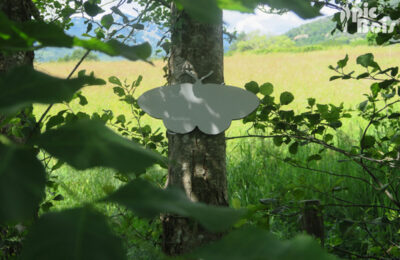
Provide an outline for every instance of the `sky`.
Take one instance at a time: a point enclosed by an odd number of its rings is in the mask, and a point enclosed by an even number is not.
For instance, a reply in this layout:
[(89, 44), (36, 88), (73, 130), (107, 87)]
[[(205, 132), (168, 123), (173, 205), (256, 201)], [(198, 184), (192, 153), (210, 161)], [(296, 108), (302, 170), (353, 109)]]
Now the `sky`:
[[(291, 29), (299, 26), (313, 20), (304, 20), (296, 15), (295, 13), (291, 12), (281, 15), (271, 14), (267, 14), (257, 9), (254, 14), (244, 13), (239, 12), (235, 11), (228, 11), (224, 10), (224, 22), (227, 27), (229, 31), (245, 32), (247, 33), (255, 31), (259, 31), (261, 34), (274, 35), (279, 35), (285, 33)], [(136, 16), (136, 13), (132, 10), (132, 6), (126, 5), (120, 9), (126, 13), (131, 15)], [(322, 9), (322, 13), (324, 16), (328, 15), (332, 15), (336, 12), (334, 10), (327, 8)]]
[[(244, 32), (249, 33), (254, 31), (258, 31), (262, 34), (273, 35), (279, 35), (285, 33), (291, 29), (320, 18), (316, 18), (308, 20), (304, 20), (296, 15), (295, 13), (291, 12), (286, 13), (282, 15), (272, 14), (267, 14), (257, 9), (254, 14), (242, 13), (234, 11), (224, 11), (224, 21), (229, 31), (233, 31)], [(323, 16), (332, 15), (336, 12), (335, 11), (325, 7), (322, 11)]]

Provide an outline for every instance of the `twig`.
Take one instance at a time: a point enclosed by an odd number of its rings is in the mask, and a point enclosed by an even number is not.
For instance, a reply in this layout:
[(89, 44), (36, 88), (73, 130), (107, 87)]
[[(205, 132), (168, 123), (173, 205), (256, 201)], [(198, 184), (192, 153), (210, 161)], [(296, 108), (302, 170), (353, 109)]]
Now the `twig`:
[(369, 208), (380, 208), (392, 210), (396, 211), (400, 211), (400, 209), (398, 209), (390, 207), (379, 205), (375, 205), (357, 204), (326, 204), (321, 206), (328, 207), (352, 207)]
[(346, 254), (358, 257), (360, 259), (372, 259), (385, 260), (386, 258), (377, 257), (375, 256), (371, 256), (361, 255), (344, 249), (338, 248), (340, 247), (333, 246), (332, 248), (335, 250), (339, 251)]
[(362, 225), (364, 229), (367, 233), (378, 246), (379, 244), (379, 246), (387, 257), (391, 258), (391, 256), (380, 242), (376, 240), (376, 239), (371, 233), (368, 228), (366, 224), (364, 222), (364, 225)]
[[(38, 129), (39, 129), (41, 124), (45, 117), (49, 112), (54, 105), (55, 104), (50, 104), (42, 115), (38, 122), (36, 123), (35, 127), (31, 133), (29, 137), (31, 137), (34, 132)], [(66, 79), (69, 80), (76, 71), (82, 63), (86, 57), (90, 54), (91, 50), (87, 50), (86, 52), (75, 66)]]

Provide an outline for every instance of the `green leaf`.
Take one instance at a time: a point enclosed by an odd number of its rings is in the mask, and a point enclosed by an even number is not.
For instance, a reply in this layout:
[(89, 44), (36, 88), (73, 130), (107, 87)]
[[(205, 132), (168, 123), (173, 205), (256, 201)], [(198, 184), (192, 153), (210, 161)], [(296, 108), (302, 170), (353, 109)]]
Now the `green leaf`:
[(11, 21), (0, 11), (0, 49), (12, 51), (21, 50), (34, 50), (46, 47), (66, 47), (64, 48), (80, 47), (91, 50), (99, 51), (111, 56), (122, 56), (131, 60), (146, 60), (151, 54), (152, 50), (150, 44), (146, 42), (135, 46), (129, 46), (121, 43), (116, 40), (111, 40), (107, 42), (103, 42), (97, 39), (91, 39), (85, 40), (67, 35), (60, 27), (54, 24), (47, 24), (43, 22), (33, 21), (22, 23), (18, 23)]
[(63, 161), (59, 160), (58, 160), (56, 164), (51, 168), (51, 171), (54, 171), (61, 168), (65, 163)]
[(299, 144), (298, 142), (295, 142), (289, 146), (289, 152), (294, 155), (297, 154), (298, 150)]
[(120, 123), (124, 124), (126, 121), (126, 119), (124, 115), (119, 115), (117, 118), (116, 124)]
[(85, 11), (89, 16), (93, 17), (105, 11), (99, 7), (96, 3), (92, 3), (92, 1), (88, 0), (90, 1), (86, 1), (83, 6)]
[(292, 93), (288, 92), (283, 92), (280, 97), (280, 101), (281, 105), (287, 105), (291, 103), (294, 99), (294, 97)]
[[(33, 103), (39, 103), (46, 104), (59, 103), (65, 101), (69, 101), (77, 90), (87, 85), (104, 85), (105, 81), (95, 78), (93, 74), (89, 76), (82, 76), (71, 80), (62, 79), (50, 76), (41, 72), (36, 71), (30, 66), (21, 66), (23, 67), (18, 67), (7, 73), (0, 75), (0, 111), (3, 113), (12, 113), (16, 112), (22, 108)], [(11, 83), (13, 87), (9, 87)]]
[(49, 117), (51, 118), (47, 121), (46, 125), (46, 129), (48, 130), (54, 127), (62, 124), (63, 122), (64, 124), (64, 118), (62, 114), (58, 114), (55, 116)]
[(318, 161), (322, 159), (322, 157), (318, 154), (314, 154), (316, 155), (312, 155), (307, 158), (307, 162), (316, 161)]
[(376, 98), (381, 89), (380, 85), (378, 84), (380, 83), (373, 83), (370, 88), (371, 88), (371, 91), (374, 97)]
[(371, 67), (375, 68), (376, 69), (380, 69), (379, 65), (374, 61), (374, 55), (371, 53), (366, 54), (362, 55), (357, 58), (357, 63), (366, 68)]
[(315, 125), (320, 123), (321, 119), (321, 118), (320, 114), (314, 113), (316, 114), (305, 114), (305, 116), (309, 121), (311, 125)]
[(367, 135), (362, 139), (361, 143), (361, 147), (364, 149), (372, 148), (375, 144), (376, 142), (375, 137), (370, 135)]
[(392, 77), (398, 76), (397, 75), (399, 72), (399, 67), (394, 67), (393, 69), (392, 67), (391, 74)]
[(140, 85), (143, 79), (143, 76), (141, 75), (139, 75), (137, 79), (132, 83), (132, 86), (137, 87)]
[(260, 87), (260, 93), (264, 95), (265, 96), (271, 95), (273, 92), (274, 87), (273, 86), (271, 83), (265, 83), (261, 86)]
[(398, 82), (396, 81), (398, 80), (392, 79), (388, 80), (385, 80), (378, 83), (379, 87), (382, 89), (387, 89), (392, 85)]
[(278, 145), (278, 147), (282, 145), (283, 141), (283, 137), (278, 136), (274, 136), (276, 137), (273, 137), (273, 142), (277, 147)]
[(84, 106), (88, 104), (88, 102), (86, 98), (86, 97), (79, 93), (78, 96), (79, 100), (79, 104), (82, 106)]
[(361, 75), (357, 76), (357, 79), (362, 79), (366, 78), (370, 76), (370, 73), (366, 72), (367, 73), (359, 74)]
[(65, 199), (61, 194), (59, 194), (53, 198), (53, 201), (61, 201)]
[(333, 140), (334, 136), (331, 134), (326, 134), (324, 137), (324, 141), (328, 143), (329, 142)]
[(137, 30), (144, 30), (145, 26), (143, 24), (135, 23), (137, 24), (132, 24), (131, 27)]
[(320, 7), (317, 5), (313, 5), (308, 1), (284, 0), (213, 0), (200, 1), (180, 0), (173, 0), (177, 5), (185, 9), (188, 14), (200, 21), (208, 23), (218, 23), (219, 9), (235, 10), (243, 12), (253, 12), (259, 4), (266, 4), (273, 8), (284, 10), (285, 9), (291, 10), (304, 19), (313, 18), (320, 15)]
[(235, 210), (225, 207), (218, 207), (190, 201), (182, 191), (174, 188), (163, 189), (157, 188), (145, 181), (140, 179), (136, 179), (118, 190), (103, 201), (118, 203), (125, 206), (136, 214), (141, 217), (152, 218), (157, 216), (162, 213), (166, 213), (177, 214), (184, 217), (190, 217), (197, 221), (203, 226), (209, 230), (217, 232), (224, 231), (232, 226), (242, 217), (245, 212)]
[(342, 122), (340, 121), (331, 121), (330, 123), (329, 121), (329, 126), (335, 129), (340, 128), (342, 126)]
[(123, 21), (125, 24), (129, 23), (129, 20), (127, 16), (118, 9), (118, 7), (114, 6), (115, 7), (111, 7), (111, 10), (116, 14), (117, 14), (123, 18)]
[(45, 214), (35, 223), (24, 241), (21, 259), (36, 259), (49, 260), (53, 259), (86, 260), (106, 260), (111, 259), (119, 260), (126, 259), (126, 254), (119, 238), (115, 236), (109, 227), (106, 218), (102, 215), (87, 208), (80, 208)]
[(308, 236), (301, 235), (289, 241), (282, 241), (266, 231), (252, 227), (247, 227), (232, 232), (220, 240), (198, 249), (195, 249), (193, 253), (188, 254), (184, 259), (195, 259), (218, 260), (224, 259), (235, 260), (262, 260), (260, 259), (267, 260), (308, 260), (312, 259), (325, 260), (333, 260), (338, 258), (325, 252), (318, 244), (315, 240)]
[(113, 84), (115, 84), (122, 87), (122, 83), (120, 81), (116, 76), (112, 76), (110, 77), (109, 77), (108, 81)]
[[(152, 52), (152, 48), (150, 44), (147, 42), (137, 45), (133, 46), (129, 46), (121, 43), (116, 40), (111, 40), (103, 44), (105, 45), (94, 50), (96, 50), (101, 51), (111, 56), (122, 56), (128, 59), (133, 61), (138, 60), (145, 60), (149, 57), (150, 57)], [(89, 47), (90, 50), (90, 44), (88, 47)], [(86, 46), (81, 46), (84, 47)]]
[(78, 169), (83, 170), (94, 167), (109, 167), (125, 173), (134, 172), (138, 174), (144, 172), (146, 168), (154, 164), (162, 162), (162, 157), (156, 153), (146, 150), (139, 145), (122, 137), (111, 130), (98, 121), (82, 120), (67, 124), (57, 129), (48, 131), (34, 139), (33, 143), (44, 149), (52, 155)]
[(114, 21), (112, 14), (106, 14), (108, 15), (104, 15), (101, 20), (101, 24), (107, 29), (108, 29), (113, 25)]
[(249, 82), (245, 84), (245, 89), (255, 94), (259, 93), (260, 92), (260, 88), (257, 82), (253, 81)]
[(337, 67), (339, 68), (343, 68), (346, 67), (349, 59), (349, 56), (346, 54), (345, 58), (341, 60), (340, 59), (337, 63)]
[(222, 11), (218, 6), (216, 0), (204, 0), (200, 1), (186, 0), (174, 0), (175, 3), (177, 3), (178, 8), (184, 9), (190, 16), (200, 22), (210, 24), (218, 24), (222, 19)]
[(369, 101), (367, 100), (364, 101), (359, 104), (359, 110), (363, 112), (365, 112), (366, 109)]
[(15, 223), (19, 221), (29, 220), (34, 217), (37, 212), (39, 205), (45, 195), (45, 189), (46, 179), (45, 171), (42, 164), (37, 160), (35, 151), (29, 149), (19, 148), (15, 146), (6, 146), (0, 143), (0, 224), (11, 222)]
[(114, 93), (120, 97), (124, 96), (125, 94), (125, 92), (123, 88), (119, 87), (114, 87), (113, 90)]
[(330, 81), (332, 81), (342, 78), (342, 76), (332, 76), (331, 78), (330, 76)]
[(315, 105), (316, 101), (316, 99), (314, 98), (308, 98), (307, 101), (308, 101), (308, 105), (311, 107), (313, 107)]
[(317, 109), (319, 113), (324, 114), (322, 113), (327, 113), (329, 110), (329, 106), (325, 104), (317, 104)]

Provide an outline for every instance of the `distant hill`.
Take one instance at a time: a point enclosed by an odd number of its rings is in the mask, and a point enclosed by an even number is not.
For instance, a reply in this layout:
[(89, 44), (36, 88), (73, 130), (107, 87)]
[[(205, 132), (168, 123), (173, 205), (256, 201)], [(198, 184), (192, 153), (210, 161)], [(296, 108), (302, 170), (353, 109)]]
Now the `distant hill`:
[(325, 17), (312, 22), (302, 25), (287, 32), (285, 35), (296, 42), (296, 45), (300, 46), (320, 44), (347, 44), (354, 40), (366, 38), (364, 34), (358, 34), (352, 35), (347, 33), (335, 32), (332, 36), (331, 33), (335, 27), (335, 23), (331, 19), (331, 17)]
[[(152, 45), (153, 49), (153, 56), (154, 54), (154, 50), (159, 40), (163, 36), (163, 32), (158, 29), (155, 25), (149, 24), (151, 25), (145, 25), (145, 30), (139, 31), (135, 34), (135, 44), (139, 44), (146, 41)], [(57, 60), (73, 53), (74, 49), (60, 48), (44, 48), (46, 49), (39, 50), (35, 52), (35, 57), (36, 61), (41, 62), (57, 61)], [(65, 32), (72, 36), (76, 36), (82, 38), (82, 34), (86, 33), (87, 24), (84, 24), (85, 19), (81, 18), (72, 18), (73, 26)], [(118, 57), (111, 57), (102, 53), (96, 53), (101, 60), (121, 60), (124, 58)], [(128, 35), (130, 31), (127, 29), (120, 31), (120, 34), (124, 35)], [(98, 26), (93, 25), (92, 33)]]
[[(139, 44), (143, 42), (149, 42), (153, 48), (153, 56), (160, 56), (160, 54), (156, 55), (155, 50), (157, 46), (158, 41), (163, 37), (164, 33), (163, 31), (159, 30), (157, 26), (153, 24), (146, 24), (145, 22), (144, 26), (146, 27), (142, 30), (135, 32), (135, 44)], [(35, 52), (35, 57), (36, 61), (41, 62), (57, 61), (57, 60), (73, 53), (74, 49), (60, 48), (44, 48), (46, 49), (39, 50)], [(73, 25), (67, 32), (67, 34), (78, 37), (82, 38), (82, 34), (86, 33), (87, 25), (84, 23), (85, 19), (81, 18), (72, 18)], [(106, 60), (104, 61), (115, 60), (121, 60), (124, 58), (118, 57), (111, 57), (101, 53), (96, 53), (100, 60)], [(125, 29), (121, 31), (118, 34), (127, 35), (130, 33), (130, 29)], [(225, 51), (228, 49), (229, 45), (228, 41), (224, 41)], [(92, 33), (97, 27), (94, 23)]]
[[(359, 34), (352, 35), (345, 33), (336, 32), (333, 36), (330, 32), (335, 28), (335, 23), (329, 18), (322, 18), (317, 20), (300, 26), (291, 30), (284, 34), (294, 42), (296, 46), (321, 45), (335, 45), (348, 44), (354, 41), (365, 38), (365, 35)], [(163, 36), (163, 32), (158, 29), (155, 25), (150, 24), (145, 26), (145, 29), (136, 33), (135, 38), (137, 43), (147, 41), (153, 46), (153, 56), (158, 41)], [(68, 55), (71, 55), (74, 49), (58, 48), (47, 48), (35, 52), (36, 61), (41, 62), (55, 61)], [(86, 25), (83, 18), (74, 18), (73, 21), (74, 25), (66, 32), (69, 34), (75, 36), (82, 37), (82, 34), (86, 32)], [(100, 60), (119, 60), (124, 59), (119, 57), (110, 57), (101, 53), (95, 53), (99, 56)], [(230, 49), (231, 44), (224, 40), (224, 49), (226, 53)], [(130, 31), (126, 30), (121, 32), (123, 35), (127, 35)], [(92, 29), (94, 30), (96, 26)]]

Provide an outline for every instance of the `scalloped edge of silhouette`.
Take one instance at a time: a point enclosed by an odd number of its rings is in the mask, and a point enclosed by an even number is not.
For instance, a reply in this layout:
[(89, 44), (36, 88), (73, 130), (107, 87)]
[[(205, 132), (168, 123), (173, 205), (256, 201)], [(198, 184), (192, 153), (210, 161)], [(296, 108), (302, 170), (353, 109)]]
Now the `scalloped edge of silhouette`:
[(163, 120), (165, 127), (170, 131), (181, 134), (191, 133), (196, 127), (202, 132), (209, 135), (216, 135), (222, 133), (230, 127), (232, 120), (237, 120), (245, 117), (255, 111), (261, 102), (256, 95), (246, 90), (236, 87), (217, 84), (203, 84), (201, 81), (212, 73), (200, 79), (196, 78), (196, 83), (185, 83), (155, 88), (146, 92), (139, 97), (138, 102), (139, 106), (148, 114), (152, 117)]

